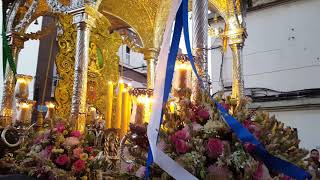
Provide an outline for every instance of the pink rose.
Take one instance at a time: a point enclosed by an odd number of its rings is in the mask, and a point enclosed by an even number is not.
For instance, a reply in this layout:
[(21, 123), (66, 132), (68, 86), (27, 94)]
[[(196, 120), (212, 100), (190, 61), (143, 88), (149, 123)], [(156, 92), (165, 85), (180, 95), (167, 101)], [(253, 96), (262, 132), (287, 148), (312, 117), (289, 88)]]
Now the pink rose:
[(190, 138), (189, 128), (187, 127), (183, 128), (185, 129), (180, 130), (175, 133), (175, 137), (178, 139), (187, 140)]
[(220, 156), (223, 152), (224, 148), (224, 144), (223, 143), (220, 139), (215, 138), (211, 138), (208, 140), (207, 147), (207, 152), (208, 156), (212, 158), (216, 158)]
[(230, 107), (227, 103), (223, 102), (221, 104), (224, 109), (228, 111)]
[(256, 146), (251, 143), (246, 143), (244, 146), (245, 150), (249, 153), (252, 153), (254, 151), (255, 147)]
[(256, 170), (253, 175), (253, 178), (256, 180), (258, 180), (262, 178), (263, 176), (263, 169), (262, 164), (260, 161), (259, 164)]
[(85, 169), (85, 161), (78, 159), (80, 160), (78, 160), (73, 164), (73, 168), (76, 172), (80, 172)]
[(91, 147), (86, 147), (85, 150), (89, 153), (91, 153), (93, 151), (93, 147), (89, 146)]
[(188, 148), (187, 143), (183, 140), (179, 139), (173, 144), (175, 144), (175, 148), (177, 153), (183, 153), (183, 154), (187, 152)]
[(210, 116), (210, 115), (208, 111), (204, 109), (200, 109), (197, 113), (198, 116), (203, 120), (208, 120)]
[(257, 125), (253, 124), (251, 124), (251, 126), (250, 124), (248, 128), (251, 133), (253, 133), (258, 139), (260, 136), (260, 129)]
[(59, 122), (58, 122), (55, 127), (57, 130), (57, 132), (62, 133), (63, 133), (63, 132), (65, 129), (65, 127), (63, 123)]
[(145, 175), (146, 167), (145, 166), (141, 166), (136, 172), (135, 175), (136, 177), (143, 178)]
[(79, 138), (81, 136), (81, 132), (79, 131), (72, 131), (71, 134), (71, 136)]
[(79, 155), (83, 153), (83, 149), (79, 147), (78, 147), (74, 149), (73, 150), (73, 156), (77, 158), (78, 158), (81, 156)]
[(68, 163), (70, 159), (69, 158), (66, 154), (62, 154), (64, 155), (60, 155), (55, 161), (55, 163), (56, 163), (61, 166), (62, 166)]
[(244, 120), (243, 125), (245, 128), (249, 128), (250, 124), (251, 126), (251, 121), (249, 120)]
[(64, 143), (63, 144), (63, 145), (68, 146), (75, 146), (79, 144), (80, 142), (78, 138), (74, 137), (69, 137), (67, 138), (66, 138)]

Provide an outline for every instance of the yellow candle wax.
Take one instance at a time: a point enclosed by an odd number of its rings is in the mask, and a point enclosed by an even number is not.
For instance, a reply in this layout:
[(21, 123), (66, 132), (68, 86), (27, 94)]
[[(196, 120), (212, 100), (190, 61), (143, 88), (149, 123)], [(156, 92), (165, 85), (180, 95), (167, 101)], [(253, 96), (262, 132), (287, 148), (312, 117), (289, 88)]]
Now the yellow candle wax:
[(112, 82), (108, 82), (107, 89), (107, 93), (106, 110), (105, 117), (106, 121), (105, 125), (106, 123), (106, 128), (111, 128), (112, 114), (113, 98), (113, 93), (114, 89), (113, 84)]
[(128, 127), (128, 105), (129, 107), (128, 100), (128, 92), (125, 88), (122, 93), (122, 106), (121, 119), (121, 123), (120, 138), (121, 138), (127, 133)]
[(115, 128), (120, 129), (121, 127), (121, 120), (122, 104), (122, 93), (124, 88), (124, 84), (123, 81), (121, 81), (119, 82), (118, 91), (117, 102), (116, 115), (112, 124), (112, 128)]

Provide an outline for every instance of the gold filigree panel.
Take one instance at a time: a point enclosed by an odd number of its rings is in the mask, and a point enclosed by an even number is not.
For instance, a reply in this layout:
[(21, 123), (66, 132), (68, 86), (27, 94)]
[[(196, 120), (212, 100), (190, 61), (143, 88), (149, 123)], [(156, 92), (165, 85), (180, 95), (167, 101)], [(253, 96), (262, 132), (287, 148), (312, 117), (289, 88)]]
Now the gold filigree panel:
[[(119, 62), (119, 58), (116, 54), (122, 42), (119, 34), (117, 32), (110, 34), (108, 30), (110, 25), (107, 21), (99, 20), (95, 21), (95, 27), (91, 28), (89, 56), (88, 85), (88, 94), (87, 101), (97, 108), (101, 113), (105, 113), (106, 88), (108, 81), (118, 82), (119, 76), (118, 70)], [(55, 98), (57, 102), (56, 111), (58, 116), (68, 119), (71, 111), (71, 104), (73, 81), (75, 48), (76, 33), (76, 29), (72, 22), (72, 17), (68, 15), (58, 17), (63, 28), (63, 35), (58, 36), (59, 53), (57, 56), (56, 61), (57, 69), (60, 79), (55, 90)], [(98, 50), (103, 62), (99, 62)]]
[(73, 85), (73, 77), (75, 56), (75, 52), (76, 28), (73, 24), (72, 16), (68, 15), (59, 15), (59, 21), (63, 30), (63, 34), (59, 35), (58, 38), (59, 53), (57, 54), (56, 61), (57, 72), (60, 79), (55, 90), (56, 110), (57, 115), (65, 119), (69, 118), (71, 110), (72, 91)]
[[(232, 16), (234, 15), (234, 11), (233, 0), (208, 0), (208, 4), (210, 8), (217, 10), (220, 15), (226, 20)], [(241, 12), (240, 0), (236, 0), (237, 11), (240, 12)]]

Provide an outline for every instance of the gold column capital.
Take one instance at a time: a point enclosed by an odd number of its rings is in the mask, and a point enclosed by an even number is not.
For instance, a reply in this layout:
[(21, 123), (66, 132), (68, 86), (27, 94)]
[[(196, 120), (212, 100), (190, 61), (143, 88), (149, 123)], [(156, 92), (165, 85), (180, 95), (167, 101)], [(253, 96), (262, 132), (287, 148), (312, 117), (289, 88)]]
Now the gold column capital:
[(144, 55), (144, 60), (149, 61), (147, 60), (157, 59), (159, 54), (159, 52), (157, 48), (144, 48), (142, 51), (142, 52)]
[(142, 51), (144, 55), (144, 60), (146, 60), (147, 64), (147, 88), (152, 89), (154, 88), (155, 75), (155, 71), (156, 61), (158, 57), (158, 49), (154, 48), (146, 48), (142, 50)]

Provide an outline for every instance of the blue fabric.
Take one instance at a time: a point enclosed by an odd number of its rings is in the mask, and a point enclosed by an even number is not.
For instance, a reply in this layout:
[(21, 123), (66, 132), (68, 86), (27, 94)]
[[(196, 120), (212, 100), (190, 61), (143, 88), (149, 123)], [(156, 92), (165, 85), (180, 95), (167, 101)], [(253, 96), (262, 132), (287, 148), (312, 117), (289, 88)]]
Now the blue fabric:
[[(248, 129), (243, 126), (240, 122), (233, 117), (216, 101), (212, 99), (215, 103), (219, 111), (225, 120), (228, 125), (236, 135), (242, 143), (251, 143), (255, 145), (255, 149), (254, 153), (259, 159), (263, 161), (268, 168), (277, 172), (279, 172), (299, 180), (311, 179), (311, 175), (302, 169), (288, 162), (274, 156), (267, 152), (267, 151), (259, 141), (250, 133)], [(179, 45), (182, 28), (183, 26), (186, 47), (189, 59), (194, 72), (199, 81), (202, 88), (204, 87), (202, 79), (198, 75), (195, 64), (192, 54), (189, 35), (188, 20), (188, 0), (183, 0), (181, 5), (177, 13), (173, 37), (171, 44), (166, 73), (165, 86), (164, 96), (163, 103), (167, 102), (169, 95), (171, 89), (175, 63), (177, 53)], [(146, 166), (146, 178), (147, 180), (150, 173), (149, 168), (153, 161), (151, 149), (149, 148), (148, 156)]]
[[(182, 27), (182, 6), (180, 6), (177, 13), (176, 18), (174, 30), (173, 37), (170, 48), (170, 52), (169, 52), (167, 65), (166, 72), (165, 83), (163, 100), (164, 104), (166, 103), (169, 97), (170, 92), (172, 85), (173, 74), (174, 72), (175, 67), (175, 63), (179, 47), (180, 39), (181, 39)], [(145, 179), (147, 180), (150, 174), (150, 166), (152, 165), (153, 161), (153, 157), (152, 152), (150, 146), (149, 148), (148, 155), (146, 165)], [(163, 114), (162, 112), (160, 124), (162, 124)]]

